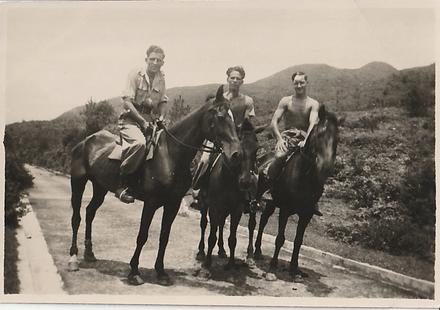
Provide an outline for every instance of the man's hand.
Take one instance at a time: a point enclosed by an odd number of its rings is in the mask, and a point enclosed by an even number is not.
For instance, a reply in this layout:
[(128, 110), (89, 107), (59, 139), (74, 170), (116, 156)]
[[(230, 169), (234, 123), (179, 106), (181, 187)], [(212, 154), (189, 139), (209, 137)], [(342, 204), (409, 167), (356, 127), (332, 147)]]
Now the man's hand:
[(275, 151), (278, 153), (283, 153), (287, 152), (287, 142), (283, 139), (282, 138), (278, 140), (275, 147)]

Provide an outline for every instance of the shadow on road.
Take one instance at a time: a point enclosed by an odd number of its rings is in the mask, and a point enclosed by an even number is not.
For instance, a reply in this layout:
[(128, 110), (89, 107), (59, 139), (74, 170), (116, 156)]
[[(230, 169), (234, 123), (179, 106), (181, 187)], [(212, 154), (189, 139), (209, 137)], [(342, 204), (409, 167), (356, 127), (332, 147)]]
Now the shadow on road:
[[(331, 287), (320, 281), (321, 278), (325, 278), (326, 276), (313, 270), (307, 268), (299, 267), (302, 271), (308, 274), (308, 277), (304, 277), (304, 283), (306, 290), (312, 294), (317, 297), (323, 297), (327, 296), (332, 293), (335, 288)], [(278, 267), (275, 273), (278, 280), (282, 280), (288, 282), (293, 282), (293, 277), (289, 273), (289, 263), (291, 262), (279, 258), (278, 263)], [(263, 255), (261, 260), (256, 260), (256, 264), (259, 269), (266, 273), (270, 272), (269, 271), (269, 266), (271, 258), (267, 255)]]
[[(258, 288), (247, 283), (246, 279), (262, 279), (260, 275), (250, 269), (244, 261), (238, 259), (236, 262), (237, 265), (235, 269), (229, 270), (224, 269), (227, 260), (218, 258), (213, 260), (212, 267), (209, 269), (210, 273), (209, 279), (203, 279), (199, 276), (203, 266), (196, 261), (193, 268), (173, 269), (165, 269), (172, 280), (172, 285), (196, 288), (203, 288), (216, 293), (231, 296), (258, 295)], [(129, 285), (127, 278), (130, 271), (130, 267), (128, 263), (119, 261), (109, 260), (99, 260), (95, 262), (80, 261), (80, 269), (93, 269), (105, 275), (119, 278), (124, 284)], [(138, 268), (141, 274), (141, 278), (147, 283), (157, 285), (161, 285), (157, 279), (155, 270), (150, 268)]]

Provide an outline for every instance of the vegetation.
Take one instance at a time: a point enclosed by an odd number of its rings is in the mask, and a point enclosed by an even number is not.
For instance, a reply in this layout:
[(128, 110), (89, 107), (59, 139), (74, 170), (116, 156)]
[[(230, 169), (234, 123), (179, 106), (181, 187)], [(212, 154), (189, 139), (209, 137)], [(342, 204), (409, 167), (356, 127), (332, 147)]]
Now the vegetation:
[(5, 231), (5, 235), (4, 280), (4, 292), (8, 294), (13, 293), (19, 293), (19, 281), (17, 273), (17, 265), (18, 255), (17, 248), (16, 229), (18, 225), (18, 219), (23, 214), (24, 210), (20, 200), (24, 190), (32, 185), (32, 177), (25, 169), (22, 162), (17, 156), (10, 136), (6, 133), (4, 138), (5, 154), (5, 207), (4, 211)]
[[(338, 69), (323, 65), (307, 65), (291, 67), (265, 79), (243, 86), (243, 92), (252, 96), (256, 103), (256, 125), (267, 124), (280, 98), (291, 93), (290, 75), (294, 71), (304, 71), (308, 73), (310, 84), (310, 95), (327, 105), (330, 110), (347, 115), (345, 125), (341, 129), (335, 173), (326, 186), (325, 193), (326, 198), (343, 200), (349, 210), (345, 214), (353, 214), (344, 219), (345, 224), (328, 224), (327, 234), (330, 238), (399, 255), (411, 255), (433, 262), (434, 256), (435, 192), (434, 165), (434, 121), (435, 65), (399, 71), (384, 63), (371, 63), (359, 69)], [(87, 135), (103, 128), (116, 132), (116, 114), (121, 109), (120, 99), (115, 98), (95, 104), (91, 99), (87, 106), (69, 111), (53, 121), (25, 122), (8, 125), (7, 131), (17, 145), (17, 155), (22, 161), (66, 172), (69, 167), (69, 153), (73, 146)], [(172, 124), (203, 102), (207, 95), (215, 90), (218, 85), (203, 85), (199, 87), (182, 87), (169, 90), (170, 103), (169, 119)], [(261, 146), (260, 154), (273, 149), (274, 141), (265, 133), (259, 136)]]

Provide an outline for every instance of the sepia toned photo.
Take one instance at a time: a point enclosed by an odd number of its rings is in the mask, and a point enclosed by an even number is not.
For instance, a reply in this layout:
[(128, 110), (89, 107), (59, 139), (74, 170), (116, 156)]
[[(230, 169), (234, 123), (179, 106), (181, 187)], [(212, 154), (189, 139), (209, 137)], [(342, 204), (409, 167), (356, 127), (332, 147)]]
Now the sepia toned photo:
[(433, 1), (294, 1), (93, 1), (1, 2), (0, 7), (1, 94), (3, 122), (4, 192), (3, 292), (0, 303), (74, 303), (166, 305), (389, 307), (438, 307), (436, 268), (435, 102), (438, 5)]

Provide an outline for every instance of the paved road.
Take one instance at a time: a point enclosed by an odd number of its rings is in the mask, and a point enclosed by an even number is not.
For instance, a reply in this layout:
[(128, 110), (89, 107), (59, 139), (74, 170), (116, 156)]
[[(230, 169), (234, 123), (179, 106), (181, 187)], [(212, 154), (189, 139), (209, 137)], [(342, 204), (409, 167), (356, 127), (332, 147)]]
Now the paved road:
[[(79, 272), (68, 272), (68, 256), (71, 239), (70, 183), (68, 178), (40, 169), (29, 167), (34, 178), (34, 186), (29, 192), (29, 199), (37, 218), (55, 265), (64, 283), (64, 290), (69, 294), (182, 295), (276, 296), (293, 297), (351, 297), (386, 298), (416, 298), (415, 295), (392, 286), (378, 282), (339, 268), (333, 268), (306, 257), (300, 257), (300, 267), (311, 275), (302, 283), (293, 283), (285, 270), (287, 267), (291, 249), (283, 249), (280, 256), (280, 271), (276, 274), (279, 280), (271, 282), (264, 278), (273, 249), (273, 242), (263, 242), (264, 261), (258, 262), (256, 267), (250, 268), (244, 263), (247, 240), (243, 234), (238, 237), (237, 252), (240, 266), (238, 270), (226, 271), (222, 268), (226, 260), (215, 257), (210, 279), (205, 279), (200, 276), (201, 264), (195, 260), (195, 256), (199, 237), (198, 213), (193, 211), (179, 213), (173, 225), (165, 259), (165, 267), (175, 282), (169, 288), (157, 284), (153, 267), (158, 247), (158, 238), (162, 210), (158, 210), (150, 229), (149, 239), (140, 258), (140, 270), (146, 283), (136, 287), (129, 285), (126, 280), (129, 269), (128, 263), (134, 250), (142, 206), (140, 202), (130, 205), (123, 205), (109, 193), (103, 206), (99, 209), (94, 222), (93, 231), (94, 252), (99, 261), (92, 263), (81, 262)], [(85, 207), (91, 198), (91, 187), (88, 186), (83, 198), (82, 219), (79, 236), (80, 259), (83, 251)]]

